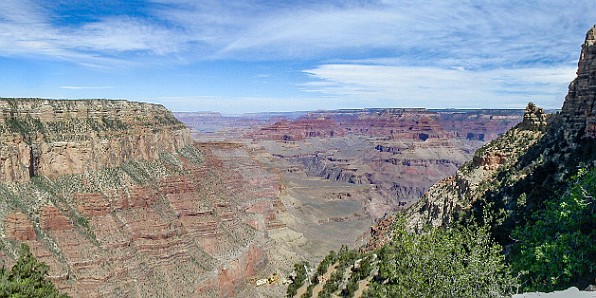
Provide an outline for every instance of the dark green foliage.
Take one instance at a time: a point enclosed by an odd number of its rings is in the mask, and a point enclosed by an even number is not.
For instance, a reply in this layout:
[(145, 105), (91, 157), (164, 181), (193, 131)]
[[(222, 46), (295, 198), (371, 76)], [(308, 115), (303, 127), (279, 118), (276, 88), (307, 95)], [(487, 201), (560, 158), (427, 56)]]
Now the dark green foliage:
[(337, 256), (335, 252), (334, 251), (330, 251), (330, 254), (325, 257), (321, 262), (317, 268), (317, 275), (323, 275), (327, 272), (328, 268), (331, 264), (335, 262)]
[(312, 296), (313, 294), (313, 292), (314, 284), (312, 284), (308, 286), (306, 290), (301, 296), (301, 298), (308, 298)]
[(305, 260), (305, 262), (294, 264), (294, 272), (296, 275), (294, 278), (293, 283), (291, 283), (288, 287), (287, 291), (287, 295), (288, 297), (292, 297), (296, 295), (297, 294), (297, 290), (302, 286), (307, 278), (307, 274), (305, 270), (305, 266), (307, 269), (309, 265)]
[(119, 119), (116, 118), (102, 117), (102, 121), (105, 127), (110, 130), (117, 130), (115, 131), (122, 130), (126, 130), (129, 128), (128, 125), (123, 122)]
[(582, 288), (591, 282), (596, 274), (596, 215), (596, 204), (596, 169), (580, 168), (577, 174), (570, 179), (566, 194), (545, 200), (545, 208), (535, 211), (527, 224), (514, 230), (513, 237), (518, 240), (511, 255), (511, 262), (513, 269), (521, 274), (524, 290), (533, 291), (550, 291), (575, 286)]
[(60, 294), (53, 284), (46, 279), (48, 272), (48, 265), (37, 261), (30, 251), (28, 245), (22, 244), (20, 248), (18, 261), (12, 268), (10, 272), (6, 271), (3, 267), (0, 273), (0, 297), (45, 297), (52, 298), (57, 297), (64, 298), (69, 297), (64, 294)]
[(348, 247), (344, 245), (342, 245), (339, 252), (337, 257), (339, 263), (338, 268), (342, 270), (352, 265), (356, 259), (360, 257), (360, 254), (355, 250), (348, 249)]
[[(329, 279), (325, 284), (322, 290), (319, 294), (319, 297), (329, 297), (333, 294), (338, 292), (341, 288), (340, 294), (344, 296), (349, 294), (351, 289), (354, 289), (354, 285), (352, 284), (350, 289), (342, 288), (345, 283), (344, 278), (347, 269), (353, 267), (355, 260), (362, 257), (360, 253), (356, 250), (350, 249), (347, 246), (343, 245), (335, 258), (337, 263), (336, 271), (332, 273)], [(354, 274), (350, 275), (350, 279), (355, 278)], [(357, 290), (357, 285), (355, 287)]]
[(319, 297), (331, 297), (331, 294), (335, 293), (339, 288), (343, 280), (344, 275), (345, 271), (345, 268), (342, 268), (338, 267), (336, 271), (332, 273), (328, 281), (324, 284), (323, 288), (319, 294)]
[(48, 133), (47, 132), (44, 126), (39, 119), (29, 116), (24, 117), (10, 117), (5, 120), (5, 127), (3, 130), (13, 133), (22, 135), (26, 142), (30, 144), (33, 140), (35, 135), (38, 134), (44, 135)]
[(359, 286), (357, 281), (350, 279), (350, 280), (347, 284), (345, 289), (342, 290), (341, 295), (343, 297), (353, 297), (355, 292), (358, 290)]
[(365, 297), (504, 297), (512, 294), (516, 285), (515, 279), (511, 277), (504, 261), (500, 246), (492, 241), (486, 227), (479, 227), (472, 224), (444, 229), (430, 229), (420, 234), (410, 233), (405, 230), (405, 219), (399, 218), (394, 229), (392, 242), (385, 245), (378, 251), (380, 262), (378, 275), (371, 282), (369, 290), (365, 293)]

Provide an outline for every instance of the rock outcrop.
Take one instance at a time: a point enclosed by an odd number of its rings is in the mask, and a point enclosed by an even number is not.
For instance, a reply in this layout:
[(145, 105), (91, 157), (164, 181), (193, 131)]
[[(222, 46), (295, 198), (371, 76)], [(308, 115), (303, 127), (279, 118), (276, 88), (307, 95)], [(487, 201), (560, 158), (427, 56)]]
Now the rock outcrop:
[(52, 178), (67, 174), (79, 174), (88, 171), (117, 166), (131, 159), (156, 160), (160, 153), (174, 151), (190, 144), (190, 136), (187, 128), (162, 106), (123, 101), (93, 100), (61, 101), (37, 99), (0, 99), (0, 180), (24, 182), (35, 176), (44, 176)]
[(76, 297), (229, 297), (237, 295), (249, 278), (268, 265), (268, 231), (283, 226), (276, 218), (283, 208), (279, 201), (279, 182), (278, 177), (262, 170), (240, 145), (227, 143), (196, 144), (190, 141), (188, 130), (162, 106), (122, 101), (95, 100), (61, 101), (30, 99), (0, 100), (2, 110), (0, 152), (2, 167), (0, 189), (0, 259), (9, 265), (13, 262), (20, 242), (27, 243), (35, 256), (50, 266), (50, 279), (62, 290)]
[(475, 153), (473, 160), (459, 169), (456, 175), (433, 185), (420, 201), (407, 211), (412, 226), (428, 223), (435, 225), (443, 225), (459, 218), (472, 215), (478, 218), (483, 218), (483, 212), (491, 214), (498, 219), (493, 229), (499, 241), (505, 244), (512, 240), (508, 236), (514, 227), (524, 223), (534, 211), (544, 207), (543, 199), (554, 195), (564, 186), (563, 181), (573, 173), (582, 162), (591, 163), (596, 159), (596, 143), (593, 124), (596, 116), (596, 26), (588, 31), (581, 53), (578, 65), (577, 78), (572, 81), (561, 112), (552, 116), (545, 115), (543, 110), (530, 103), (526, 109), (523, 121), (504, 135), (484, 146)]
[(547, 120), (549, 115), (545, 113), (544, 109), (537, 107), (534, 103), (530, 102), (526, 108), (524, 113), (523, 120), (518, 126), (518, 128), (528, 130), (545, 130), (547, 126)]
[(578, 134), (582, 134), (589, 138), (596, 138), (596, 77), (594, 74), (596, 71), (596, 27), (593, 27), (587, 32), (585, 41), (582, 48), (578, 64), (577, 77), (569, 84), (569, 92), (565, 99), (560, 116), (569, 135), (572, 137)]

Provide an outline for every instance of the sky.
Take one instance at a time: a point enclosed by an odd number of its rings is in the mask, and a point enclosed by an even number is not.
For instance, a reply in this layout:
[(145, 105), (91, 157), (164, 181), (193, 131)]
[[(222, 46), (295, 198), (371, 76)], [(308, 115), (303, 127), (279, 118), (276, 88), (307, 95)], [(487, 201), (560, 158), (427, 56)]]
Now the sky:
[(575, 77), (580, 50), (587, 30), (596, 23), (596, 0), (573, 1), (493, 1), (485, 0), (453, 1), (297, 0), (293, 1), (203, 0), (0, 0), (0, 97), (26, 97), (68, 99), (105, 98), (159, 103), (174, 111), (213, 111), (229, 114), (252, 112), (387, 107), (466, 108), (524, 108), (530, 100), (547, 109), (561, 107), (570, 81)]

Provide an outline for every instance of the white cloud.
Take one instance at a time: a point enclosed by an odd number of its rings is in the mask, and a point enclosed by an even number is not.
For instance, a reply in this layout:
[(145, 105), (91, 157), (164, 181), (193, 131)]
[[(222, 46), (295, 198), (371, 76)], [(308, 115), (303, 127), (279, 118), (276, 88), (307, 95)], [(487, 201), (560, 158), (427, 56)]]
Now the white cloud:
[[(238, 102), (267, 110), (379, 106), (488, 107), (520, 107), (530, 99), (549, 107), (560, 107), (568, 82), (572, 79), (581, 42), (587, 28), (595, 22), (596, 0), (582, 0), (569, 3), (553, 0), (534, 2), (409, 0), (405, 1), (390, 0), (282, 1), (150, 0), (142, 4), (140, 15), (106, 14), (72, 24), (56, 22), (61, 16), (48, 8), (47, 2), (28, 0), (1, 0), (0, 5), (0, 56), (39, 57), (69, 61), (84, 66), (113, 68), (117, 67), (140, 66), (150, 70), (166, 65), (170, 70), (176, 66), (202, 60), (215, 60), (233, 63), (239, 61), (281, 61), (290, 73), (297, 68), (309, 68), (304, 73), (311, 81), (298, 85), (305, 94), (302, 98), (296, 90), (288, 90), (288, 99), (283, 103), (272, 98), (235, 98)], [(230, 98), (213, 97), (182, 101), (187, 103), (208, 102), (226, 109), (225, 105), (238, 105)], [(271, 82), (280, 74), (267, 70), (266, 74), (250, 74), (250, 79), (271, 77)], [(68, 91), (98, 88), (82, 86), (61, 86)], [(106, 80), (99, 84), (117, 84)]]
[(296, 2), (155, 0), (144, 3), (147, 17), (111, 15), (76, 25), (57, 25), (51, 21), (59, 17), (36, 1), (26, 0), (4, 0), (0, 5), (0, 55), (38, 54), (72, 60), (81, 63), (104, 59), (97, 64), (108, 62), (112, 59), (146, 62), (151, 56), (184, 62), (206, 59), (279, 60), (288, 59), (347, 59), (381, 57), (400, 60), (404, 66), (435, 65), (476, 68), (523, 64), (559, 64), (573, 61), (577, 44), (596, 13), (596, 2), (589, 0), (575, 2), (571, 5), (558, 1), (541, 1), (540, 5), (522, 2), (512, 4), (486, 1), (461, 2), (445, 1), (301, 1)]
[(304, 91), (329, 97), (349, 99), (353, 102), (359, 102), (360, 107), (375, 106), (422, 107), (445, 108), (519, 108), (529, 101), (533, 101), (547, 108), (560, 108), (568, 84), (575, 75), (575, 68), (569, 67), (479, 70), (447, 69), (432, 67), (411, 67), (376, 65), (328, 64), (304, 71), (314, 80), (302, 85)]

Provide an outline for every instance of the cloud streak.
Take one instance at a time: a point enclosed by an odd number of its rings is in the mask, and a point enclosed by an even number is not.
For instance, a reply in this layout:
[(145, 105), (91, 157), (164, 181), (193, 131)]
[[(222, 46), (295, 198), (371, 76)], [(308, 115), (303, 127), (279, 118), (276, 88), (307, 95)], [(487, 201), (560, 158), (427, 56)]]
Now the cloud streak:
[(31, 0), (4, 0), (0, 7), (0, 55), (37, 54), (78, 60), (99, 57), (142, 60), (145, 55), (189, 62), (204, 59), (236, 59), (257, 60), (280, 59), (358, 59), (376, 55), (399, 58), (408, 65), (416, 65), (434, 63), (449, 66), (457, 65), (469, 68), (491, 67), (497, 64), (501, 65), (565, 63), (573, 60), (569, 55), (570, 46), (576, 45), (577, 36), (593, 21), (589, 12), (596, 13), (596, 3), (592, 1), (578, 1), (571, 5), (557, 1), (545, 1), (539, 5), (524, 2), (512, 4), (479, 1), (471, 2), (419, 1), (340, 1), (333, 2), (301, 1), (279, 4), (263, 1), (236, 1), (232, 3), (217, 1), (156, 0), (145, 3), (146, 16), (122, 15), (116, 12), (69, 26), (55, 24), (56, 12)]
[(348, 98), (355, 102), (360, 102), (361, 107), (374, 106), (423, 107), (442, 108), (496, 108), (501, 107), (520, 108), (529, 101), (534, 101), (548, 108), (560, 108), (567, 84), (575, 75), (574, 67), (505, 69), (480, 70), (446, 69), (427, 67), (410, 67), (375, 65), (329, 64), (304, 71), (313, 80), (302, 85), (304, 91), (332, 98)]
[[(77, 1), (81, 8), (60, 1), (4, 0), (0, 2), (0, 56), (27, 60), (49, 60), (58, 64), (93, 69), (102, 79), (77, 80), (76, 76), (51, 84), (73, 93), (77, 90), (103, 90), (92, 85), (120, 85), (109, 74), (124, 72), (146, 78), (155, 72), (170, 77), (201, 75), (197, 80), (218, 80), (210, 77), (212, 68), (224, 69), (217, 77), (242, 80), (233, 86), (253, 89), (248, 91), (213, 88), (214, 92), (192, 89), (192, 79), (169, 80), (185, 91), (172, 87), (172, 95), (196, 94), (221, 97), (225, 94), (256, 94), (270, 100), (280, 93), (286, 103), (294, 100), (318, 108), (311, 98), (324, 97), (338, 107), (389, 106), (469, 107), (471, 103), (484, 107), (493, 104), (503, 107), (519, 106), (532, 97), (547, 107), (560, 107), (566, 87), (575, 70), (579, 45), (587, 28), (595, 22), (596, 0), (580, 0), (569, 3), (552, 0), (542, 0), (538, 2), (403, 0), (266, 1), (262, 0), (221, 1), (169, 0), (124, 1), (114, 0), (108, 5), (89, 0)], [(264, 85), (264, 81), (290, 86), (293, 90), (273, 91)], [(259, 63), (274, 65), (273, 69), (243, 71), (242, 67), (259, 67)], [(254, 98), (237, 97), (239, 101), (263, 104)], [(150, 88), (141, 88), (143, 93), (163, 93)], [(142, 85), (143, 78), (131, 81)], [(109, 93), (94, 92), (93, 96)]]

